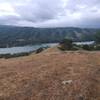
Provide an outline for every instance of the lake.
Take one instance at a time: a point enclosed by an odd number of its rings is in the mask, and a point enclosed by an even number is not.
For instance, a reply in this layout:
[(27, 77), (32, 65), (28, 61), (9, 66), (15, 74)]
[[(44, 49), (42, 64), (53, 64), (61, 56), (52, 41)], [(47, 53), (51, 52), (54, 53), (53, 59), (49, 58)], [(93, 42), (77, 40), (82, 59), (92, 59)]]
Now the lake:
[[(14, 54), (28, 52), (26, 53), (34, 51), (41, 47), (48, 47), (46, 46), (51, 47), (55, 46), (59, 43), (43, 43), (45, 44), (31, 45), (30, 45), (18, 47), (4, 48), (0, 48), (0, 54)], [(81, 45), (86, 45), (84, 44), (90, 45), (94, 43), (94, 41), (89, 41), (87, 42), (74, 42), (74, 44)]]
[(95, 41), (87, 41), (85, 42), (74, 42), (74, 44), (79, 45), (91, 45), (95, 43)]
[(48, 47), (46, 46), (52, 47), (57, 45), (59, 43), (43, 43), (45, 44), (32, 45), (30, 45), (18, 47), (4, 48), (0, 48), (0, 54), (15, 54), (27, 52), (31, 52), (36, 50), (41, 47)]

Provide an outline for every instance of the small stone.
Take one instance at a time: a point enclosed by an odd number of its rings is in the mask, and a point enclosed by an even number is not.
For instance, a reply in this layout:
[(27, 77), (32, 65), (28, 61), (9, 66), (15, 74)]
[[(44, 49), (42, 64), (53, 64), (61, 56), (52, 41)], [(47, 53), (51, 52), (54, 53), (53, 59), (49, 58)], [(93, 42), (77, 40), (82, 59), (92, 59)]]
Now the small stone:
[(74, 81), (70, 80), (65, 80), (67, 81), (62, 81), (62, 84), (67, 85), (65, 84), (70, 84)]

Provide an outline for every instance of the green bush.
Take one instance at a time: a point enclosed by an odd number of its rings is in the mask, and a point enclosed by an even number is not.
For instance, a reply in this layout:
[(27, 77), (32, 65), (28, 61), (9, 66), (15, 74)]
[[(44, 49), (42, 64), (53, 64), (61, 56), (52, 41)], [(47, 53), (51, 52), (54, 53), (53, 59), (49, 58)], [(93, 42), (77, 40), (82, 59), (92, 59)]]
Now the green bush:
[(70, 39), (65, 39), (60, 42), (60, 47), (58, 47), (62, 50), (71, 50), (73, 46), (73, 41)]
[(29, 56), (27, 55), (31, 54), (31, 52), (27, 53), (26, 52), (24, 53), (12, 54), (0, 54), (0, 58), (5, 58), (6, 59), (11, 58), (24, 56)]
[(100, 45), (95, 45), (94, 48), (94, 50), (100, 50)]
[(40, 48), (36, 50), (36, 54), (40, 53), (45, 49), (41, 47)]
[(100, 29), (99, 32), (98, 30), (94, 36), (95, 40), (97, 44), (100, 44)]
[(89, 45), (84, 45), (81, 47), (85, 50), (91, 50)]

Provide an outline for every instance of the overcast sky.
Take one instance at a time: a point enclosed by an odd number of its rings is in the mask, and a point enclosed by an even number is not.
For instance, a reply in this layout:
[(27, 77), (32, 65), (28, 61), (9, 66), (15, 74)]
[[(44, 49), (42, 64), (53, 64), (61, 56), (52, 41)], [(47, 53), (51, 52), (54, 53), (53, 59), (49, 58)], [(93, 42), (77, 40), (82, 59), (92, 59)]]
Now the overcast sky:
[(100, 0), (0, 0), (0, 24), (7, 25), (27, 26), (40, 27), (93, 27), (100, 28)]

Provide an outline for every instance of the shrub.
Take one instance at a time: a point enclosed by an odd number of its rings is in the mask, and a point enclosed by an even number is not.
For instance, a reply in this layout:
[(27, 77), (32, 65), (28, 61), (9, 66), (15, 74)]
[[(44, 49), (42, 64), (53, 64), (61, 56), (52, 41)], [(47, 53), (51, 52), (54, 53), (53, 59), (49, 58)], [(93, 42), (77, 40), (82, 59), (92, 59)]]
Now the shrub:
[(96, 50), (100, 50), (100, 45), (97, 45), (93, 48)]
[(60, 47), (58, 47), (62, 50), (71, 50), (73, 46), (72, 42), (73, 43), (74, 42), (70, 39), (65, 39), (60, 42)]
[(100, 44), (100, 29), (99, 32), (98, 30), (94, 36), (95, 40), (97, 44)]
[(37, 54), (43, 51), (45, 49), (41, 47), (40, 48), (36, 50), (36, 54)]
[(85, 50), (91, 50), (89, 45), (84, 45), (81, 47)]
[(5, 59), (17, 57), (23, 56), (27, 56), (31, 54), (31, 52), (28, 53), (26, 52), (22, 53), (14, 54), (0, 54), (0, 58), (5, 58)]

